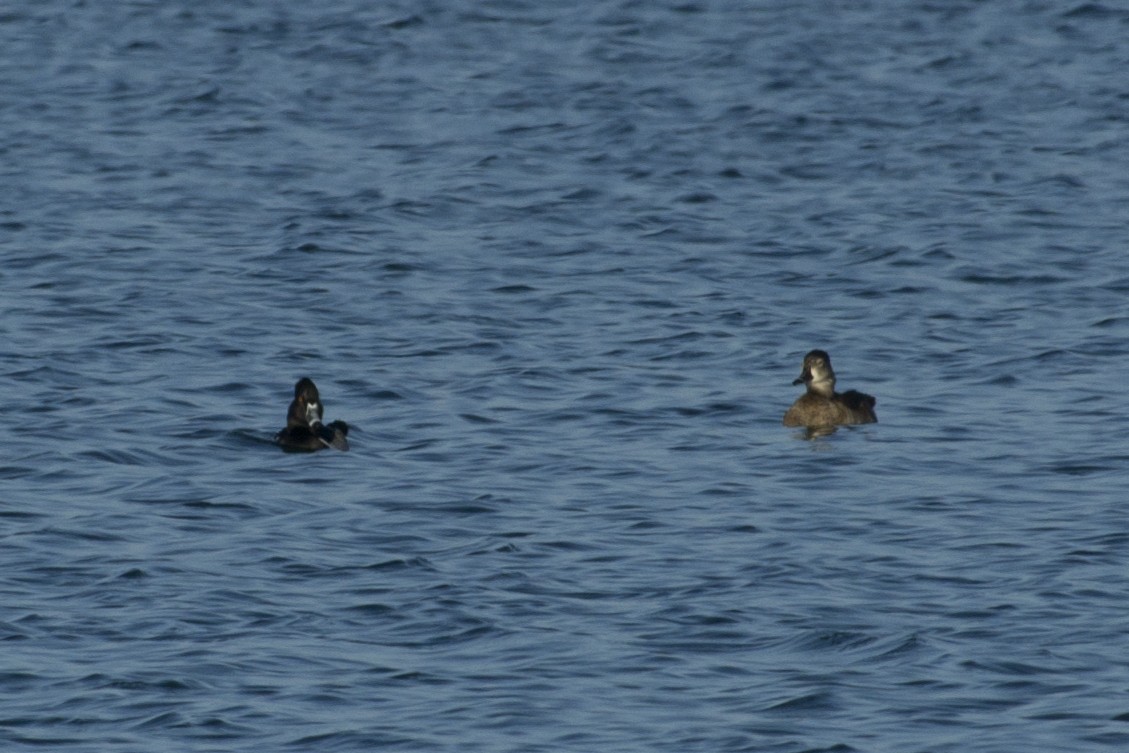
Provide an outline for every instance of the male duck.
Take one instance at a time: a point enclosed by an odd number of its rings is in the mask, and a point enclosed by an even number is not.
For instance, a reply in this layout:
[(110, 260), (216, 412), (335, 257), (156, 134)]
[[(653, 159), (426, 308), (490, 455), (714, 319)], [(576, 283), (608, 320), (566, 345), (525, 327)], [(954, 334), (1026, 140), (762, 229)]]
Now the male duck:
[(317, 388), (310, 378), (302, 378), (296, 383), (293, 400), (288, 409), (287, 426), (276, 434), (274, 441), (286, 451), (295, 452), (310, 452), (329, 447), (346, 452), (349, 448), (347, 439), (348, 427), (344, 421), (335, 421), (328, 425), (322, 423), (324, 407), (320, 400)]

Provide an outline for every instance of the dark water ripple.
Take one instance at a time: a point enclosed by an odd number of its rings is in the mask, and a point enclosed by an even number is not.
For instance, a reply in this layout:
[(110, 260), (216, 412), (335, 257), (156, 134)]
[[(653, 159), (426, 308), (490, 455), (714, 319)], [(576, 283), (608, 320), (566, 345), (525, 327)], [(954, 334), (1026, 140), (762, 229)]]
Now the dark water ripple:
[[(1119, 76), (1128, 55), (1125, 11), (1102, 3), (596, 3), (567, 9), (514, 1), (478, 4), (61, 3), (11, 2), (0, 11), (0, 322), (0, 376), (12, 438), (0, 462), (2, 741), (12, 750), (588, 751), (977, 752), (1124, 750), (1129, 743), (1125, 417), (1116, 382), (1129, 351), (1125, 138), (1129, 115)], [(876, 393), (881, 422), (809, 441), (779, 425), (803, 352), (815, 346), (834, 353), (842, 384)], [(331, 417), (350, 421), (351, 453), (287, 456), (271, 446), (296, 376), (317, 378)]]

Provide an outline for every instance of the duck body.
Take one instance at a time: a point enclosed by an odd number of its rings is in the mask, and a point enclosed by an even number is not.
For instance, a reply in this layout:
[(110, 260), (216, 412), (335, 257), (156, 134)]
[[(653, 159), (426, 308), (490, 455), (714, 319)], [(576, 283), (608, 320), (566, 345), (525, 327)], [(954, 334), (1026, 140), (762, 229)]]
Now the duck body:
[(275, 442), (286, 452), (310, 452), (328, 448), (346, 451), (350, 448), (347, 440), (348, 426), (344, 421), (334, 421), (328, 425), (321, 422), (325, 410), (316, 386), (310, 378), (302, 378), (296, 384), (294, 398), (288, 409), (287, 426), (275, 435)]
[(855, 390), (839, 393), (834, 390), (836, 380), (828, 354), (821, 350), (813, 350), (805, 356), (801, 375), (792, 384), (806, 384), (807, 392), (794, 402), (783, 417), (783, 425), (790, 427), (824, 427), (855, 424), (876, 423), (877, 419), (874, 409), (877, 400), (872, 396)]

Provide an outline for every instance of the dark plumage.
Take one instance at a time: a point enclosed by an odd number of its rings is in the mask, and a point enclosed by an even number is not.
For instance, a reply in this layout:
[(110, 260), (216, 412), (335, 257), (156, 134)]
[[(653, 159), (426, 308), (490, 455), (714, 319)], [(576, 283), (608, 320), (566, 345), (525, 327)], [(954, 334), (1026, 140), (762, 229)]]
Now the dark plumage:
[(347, 441), (348, 427), (344, 421), (335, 421), (328, 425), (321, 423), (324, 411), (317, 388), (310, 378), (302, 378), (295, 386), (294, 398), (289, 407), (286, 427), (275, 435), (275, 440), (284, 450), (293, 452), (314, 451), (329, 447), (343, 451), (349, 450), (349, 446)]

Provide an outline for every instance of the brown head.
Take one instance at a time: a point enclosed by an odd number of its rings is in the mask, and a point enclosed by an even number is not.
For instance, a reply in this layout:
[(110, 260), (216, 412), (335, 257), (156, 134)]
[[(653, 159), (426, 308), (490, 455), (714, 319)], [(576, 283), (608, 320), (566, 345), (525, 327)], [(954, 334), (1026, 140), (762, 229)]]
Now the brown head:
[(803, 383), (807, 386), (808, 391), (829, 397), (833, 395), (836, 380), (828, 353), (819, 349), (808, 352), (804, 357), (801, 375), (793, 382), (794, 386)]

